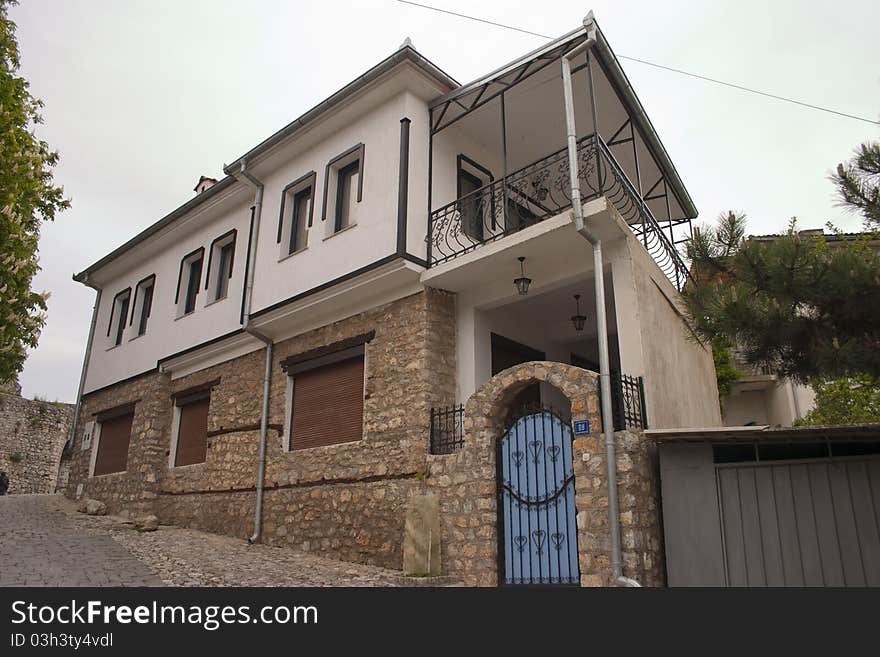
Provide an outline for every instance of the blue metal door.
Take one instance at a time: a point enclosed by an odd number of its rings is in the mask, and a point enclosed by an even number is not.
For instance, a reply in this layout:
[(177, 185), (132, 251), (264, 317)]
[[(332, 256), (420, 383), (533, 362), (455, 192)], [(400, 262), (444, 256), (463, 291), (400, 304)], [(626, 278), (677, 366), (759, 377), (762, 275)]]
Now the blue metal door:
[(572, 449), (572, 434), (570, 424), (551, 409), (539, 407), (520, 411), (499, 440), (497, 453), (499, 534), (499, 582), (503, 585), (579, 585), (579, 573), (575, 509), (575, 494)]

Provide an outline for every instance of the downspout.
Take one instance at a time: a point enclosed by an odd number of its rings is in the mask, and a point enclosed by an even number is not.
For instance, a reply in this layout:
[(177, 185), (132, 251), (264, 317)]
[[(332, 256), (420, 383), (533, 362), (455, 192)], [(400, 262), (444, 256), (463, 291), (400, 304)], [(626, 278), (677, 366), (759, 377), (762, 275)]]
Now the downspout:
[(266, 454), (271, 376), (274, 341), (251, 326), (251, 316), (254, 278), (258, 239), (261, 219), (264, 184), (247, 171), (247, 162), (242, 161), (240, 171), (233, 174), (238, 179), (253, 187), (255, 191), (253, 231), (250, 237), (251, 245), (245, 292), (245, 317), (243, 330), (257, 338), (266, 345), (260, 427), (260, 432), (253, 533), (248, 539), (249, 544), (255, 543), (261, 535), (265, 475)]
[[(596, 42), (595, 31), (589, 31), (588, 39), (563, 55), (561, 61), (564, 96), (571, 195), (576, 231), (592, 245), (599, 357), (601, 404), (601, 415), (606, 453), (606, 474), (608, 482), (608, 507), (611, 548), (612, 581), (615, 585), (630, 586), (639, 584), (622, 576), (622, 563), (616, 465), (616, 454), (611, 403), (611, 388), (604, 278), (601, 240), (585, 225), (579, 186), (579, 175), (577, 153), (577, 138), (571, 77), (571, 59), (593, 46)], [(593, 138), (599, 139), (598, 129)], [(585, 22), (591, 18), (590, 14)]]
[(102, 293), (102, 289), (93, 285), (89, 281), (87, 276), (81, 282), (96, 291), (96, 296), (93, 309), (81, 373), (76, 399), (74, 414), (65, 448), (72, 450), (75, 446), (75, 434), (81, 411), (83, 391), (88, 369), (97, 320), (97, 316)]

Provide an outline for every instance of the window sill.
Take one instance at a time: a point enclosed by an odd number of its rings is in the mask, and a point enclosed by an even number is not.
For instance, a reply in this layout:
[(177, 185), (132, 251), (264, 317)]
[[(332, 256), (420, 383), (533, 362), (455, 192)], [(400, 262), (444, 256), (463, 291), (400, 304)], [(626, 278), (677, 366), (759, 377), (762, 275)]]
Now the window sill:
[(323, 238), (323, 241), (326, 241), (336, 236), (344, 233), (354, 228), (359, 224), (355, 223), (350, 225)]
[(114, 472), (110, 473), (98, 474), (99, 475), (94, 474), (90, 475), (88, 479), (97, 479), (118, 476), (127, 474), (127, 469), (122, 471)]
[(206, 461), (201, 462), (183, 465), (169, 465), (169, 470), (173, 472), (176, 471), (184, 471), (188, 469), (199, 467), (203, 467), (206, 465)]
[(300, 452), (312, 452), (315, 450), (325, 450), (360, 443), (364, 441), (363, 435), (361, 438), (354, 440), (339, 442), (326, 445), (321, 445), (302, 448), (297, 448), (290, 445), (290, 443), (287, 444), (284, 451), (289, 454), (294, 454)]
[(194, 310), (187, 313), (182, 314), (175, 317), (174, 321), (177, 321), (183, 319), (192, 315), (195, 314), (195, 310)]
[(133, 341), (146, 335), (146, 331), (145, 333), (136, 335), (128, 339), (128, 341), (129, 343)]
[(209, 307), (220, 302), (225, 300), (228, 299), (228, 293), (227, 295), (209, 302), (205, 304), (205, 308)]
[(122, 346), (121, 343), (120, 344), (116, 344), (112, 345), (111, 346), (106, 348), (105, 351), (108, 352)]
[(308, 250), (308, 245), (293, 252), (280, 257), (278, 261), (279, 263), (284, 261)]

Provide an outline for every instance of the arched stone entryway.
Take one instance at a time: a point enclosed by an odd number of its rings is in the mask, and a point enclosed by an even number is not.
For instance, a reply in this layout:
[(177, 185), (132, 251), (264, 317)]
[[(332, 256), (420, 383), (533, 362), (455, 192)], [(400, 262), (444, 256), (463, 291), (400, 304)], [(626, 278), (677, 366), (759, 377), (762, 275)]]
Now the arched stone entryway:
[(429, 457), (428, 485), (437, 489), (441, 497), (441, 514), (444, 527), (444, 571), (470, 585), (495, 586), (498, 582), (498, 503), (496, 479), (496, 442), (504, 432), (511, 402), (523, 388), (536, 382), (545, 382), (560, 390), (569, 402), (572, 422), (589, 420), (590, 434), (575, 436), (572, 442), (580, 579), (582, 585), (607, 585), (610, 564), (604, 455), (599, 411), (598, 374), (571, 365), (547, 361), (532, 361), (504, 370), (484, 383), (466, 403), (464, 415), (465, 445), (451, 456)]

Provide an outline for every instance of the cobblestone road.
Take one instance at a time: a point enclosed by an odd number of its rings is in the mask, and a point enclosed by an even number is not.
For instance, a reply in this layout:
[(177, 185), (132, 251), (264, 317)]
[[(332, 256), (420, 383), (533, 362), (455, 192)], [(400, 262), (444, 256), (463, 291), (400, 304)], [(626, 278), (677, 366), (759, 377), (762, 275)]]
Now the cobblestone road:
[(192, 586), (395, 586), (399, 573), (380, 568), (331, 560), (282, 548), (259, 545), (249, 546), (244, 540), (162, 525), (156, 532), (138, 533), (117, 518), (88, 516), (76, 513), (71, 503), (61, 497), (44, 495), (0, 496), (0, 586), (149, 586), (153, 585)]

